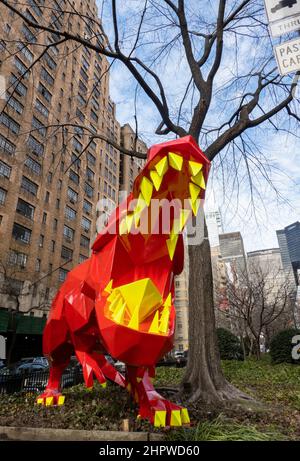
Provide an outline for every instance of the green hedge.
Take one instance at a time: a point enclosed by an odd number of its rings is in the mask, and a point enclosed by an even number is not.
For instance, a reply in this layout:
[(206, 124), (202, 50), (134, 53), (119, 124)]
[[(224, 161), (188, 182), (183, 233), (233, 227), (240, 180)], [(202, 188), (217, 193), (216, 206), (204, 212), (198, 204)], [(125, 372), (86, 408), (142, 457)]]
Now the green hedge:
[(239, 339), (233, 334), (229, 331), (223, 328), (217, 328), (218, 345), (220, 351), (221, 359), (226, 360), (243, 360), (243, 351)]
[(294, 346), (292, 343), (292, 338), (297, 335), (300, 335), (300, 330), (294, 329), (288, 329), (282, 331), (275, 335), (271, 341), (270, 348), (270, 352), (271, 358), (273, 363), (280, 363), (284, 362), (289, 363), (300, 363), (300, 360), (296, 361), (292, 359), (292, 350)]

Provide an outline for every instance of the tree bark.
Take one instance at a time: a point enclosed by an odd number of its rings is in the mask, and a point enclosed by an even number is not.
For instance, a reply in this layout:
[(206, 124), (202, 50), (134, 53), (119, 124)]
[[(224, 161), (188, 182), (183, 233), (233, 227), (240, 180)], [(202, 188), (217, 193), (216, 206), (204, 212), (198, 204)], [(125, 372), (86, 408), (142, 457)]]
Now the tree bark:
[(210, 248), (206, 225), (205, 223), (204, 241), (200, 244), (189, 246), (189, 348), (187, 368), (181, 384), (181, 393), (191, 402), (203, 401), (208, 404), (214, 404), (219, 403), (225, 400), (235, 400), (248, 397), (226, 381), (222, 371), (220, 357), (217, 342), (213, 293), (213, 284), (211, 258)]

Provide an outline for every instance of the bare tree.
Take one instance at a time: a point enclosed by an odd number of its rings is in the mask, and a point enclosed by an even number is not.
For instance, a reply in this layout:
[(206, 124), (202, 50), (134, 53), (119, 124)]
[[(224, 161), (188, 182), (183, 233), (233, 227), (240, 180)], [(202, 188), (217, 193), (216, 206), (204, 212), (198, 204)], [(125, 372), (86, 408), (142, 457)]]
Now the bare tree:
[(282, 270), (278, 270), (275, 274), (273, 269), (269, 271), (263, 270), (260, 266), (252, 268), (250, 277), (246, 272), (240, 272), (238, 283), (228, 280), (227, 289), (227, 296), (229, 304), (226, 316), (232, 319), (232, 324), (235, 331), (240, 337), (242, 341), (248, 338), (250, 343), (249, 354), (254, 350), (257, 358), (259, 359), (261, 352), (260, 348), (262, 337), (269, 340), (271, 334), (280, 329), (284, 329), (286, 325), (293, 322), (293, 312), (295, 301), (295, 287), (291, 282), (290, 277), (286, 276)]
[[(249, 194), (260, 193), (253, 184), (254, 171), (270, 183), (266, 159), (256, 146), (260, 128), (264, 130), (270, 129), (277, 134), (280, 130), (293, 132), (292, 123), (299, 123), (299, 115), (295, 98), (296, 81), (278, 75), (261, 0), (243, 0), (193, 1), (151, 0), (126, 2), (126, 8), (115, 0), (101, 2), (102, 22), (95, 18), (80, 15), (77, 3), (66, 1), (63, 8), (64, 24), (53, 24), (47, 15), (35, 22), (25, 12), (26, 6), (23, 2), (2, 0), (4, 5), (35, 32), (46, 31), (56, 38), (56, 43), (48, 45), (62, 47), (67, 43), (75, 47), (83, 46), (107, 57), (112, 65), (118, 65), (129, 73), (139, 89), (140, 99), (148, 98), (156, 109), (158, 116), (156, 135), (181, 137), (190, 134), (200, 144), (208, 158), (212, 160), (233, 178), (233, 183), (238, 190), (238, 178), (248, 177), (249, 183)], [(189, 325), (190, 348), (188, 365), (182, 385), (192, 401), (203, 399), (208, 402), (239, 397), (240, 393), (226, 381), (222, 373), (216, 339), (210, 250), (206, 232), (203, 244), (189, 247), (190, 268)], [(75, 15), (90, 33), (74, 33), (68, 26), (68, 17)], [(56, 8), (46, 3), (39, 8), (57, 12)], [(42, 47), (37, 61), (45, 51)]]

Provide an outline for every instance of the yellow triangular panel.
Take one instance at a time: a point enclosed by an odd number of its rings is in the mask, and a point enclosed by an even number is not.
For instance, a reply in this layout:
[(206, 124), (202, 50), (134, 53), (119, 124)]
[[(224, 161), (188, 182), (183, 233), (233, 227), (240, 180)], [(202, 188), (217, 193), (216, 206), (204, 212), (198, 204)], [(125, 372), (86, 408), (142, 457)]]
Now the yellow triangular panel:
[(124, 303), (121, 302), (117, 307), (114, 312), (113, 317), (114, 321), (119, 324), (124, 324), (124, 317), (126, 309), (126, 305), (125, 301)]
[(166, 172), (168, 168), (168, 160), (166, 156), (165, 155), (155, 166), (155, 168), (159, 176), (163, 176)]
[(170, 292), (167, 297), (164, 303), (164, 306), (169, 307), (172, 305), (172, 297), (171, 292)]
[(141, 191), (147, 205), (148, 206), (150, 205), (151, 197), (152, 199), (153, 185), (152, 183), (148, 178), (144, 177), (143, 177), (140, 187)]
[(175, 169), (179, 171), (181, 171), (183, 163), (183, 159), (180, 155), (170, 152), (168, 154), (170, 166)]
[(196, 176), (201, 170), (203, 166), (203, 165), (197, 162), (191, 161), (189, 161), (189, 170), (192, 176)]
[(161, 305), (162, 299), (160, 294), (156, 287), (153, 283), (150, 278), (145, 278), (129, 284), (122, 286), (118, 288), (120, 291), (130, 313), (133, 317), (137, 308), (139, 316), (139, 321), (141, 322), (153, 312), (158, 305)]
[(127, 227), (126, 218), (123, 218), (119, 225), (119, 231), (120, 235), (126, 234), (127, 232)]
[(180, 223), (180, 231), (182, 231), (185, 226), (190, 214), (190, 210), (182, 209), (181, 208), (180, 215), (180, 219), (179, 217)]
[(205, 182), (204, 178), (203, 173), (201, 170), (196, 176), (192, 176), (191, 179), (191, 180), (201, 188), (205, 190), (206, 188)]
[(120, 304), (120, 301), (122, 304), (122, 299), (120, 295), (121, 294), (117, 294), (115, 298), (111, 303), (109, 307), (109, 309), (112, 313)]
[(127, 216), (125, 218), (126, 225), (127, 227), (127, 231), (129, 232), (131, 231), (131, 227), (132, 227), (134, 217), (133, 213), (131, 214), (127, 214)]
[(128, 325), (128, 327), (133, 329), (135, 330), (139, 330), (139, 307), (137, 306), (134, 312)]
[(193, 183), (189, 183), (189, 187), (190, 195), (192, 202), (194, 202), (196, 201), (201, 190), (198, 186)]
[(166, 306), (165, 306), (161, 315), (161, 318), (159, 326), (159, 331), (163, 333), (167, 333), (169, 325), (170, 308)]
[(164, 176), (160, 176), (156, 171), (152, 170), (150, 172), (150, 176), (156, 190), (157, 191), (159, 191), (160, 187), (163, 177)]
[(190, 422), (189, 413), (188, 415), (188, 410), (186, 408), (182, 408), (181, 411), (181, 419), (183, 424), (189, 424)]
[(168, 248), (169, 255), (171, 260), (173, 260), (174, 255), (178, 238), (178, 234), (171, 239), (171, 238), (167, 240), (166, 239), (166, 243)]
[(159, 313), (157, 310), (156, 312), (148, 332), (150, 333), (154, 333), (158, 334), (159, 332)]

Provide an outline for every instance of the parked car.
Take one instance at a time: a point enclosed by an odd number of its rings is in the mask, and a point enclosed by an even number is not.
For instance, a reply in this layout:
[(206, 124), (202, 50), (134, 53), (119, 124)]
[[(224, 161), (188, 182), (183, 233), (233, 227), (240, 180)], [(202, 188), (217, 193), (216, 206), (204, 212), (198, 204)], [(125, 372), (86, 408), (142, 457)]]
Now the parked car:
[(28, 373), (26, 374), (31, 373), (39, 371), (48, 371), (48, 363), (45, 365), (41, 363), (25, 363), (16, 368), (18, 369), (16, 369), (15, 373), (17, 374)]

